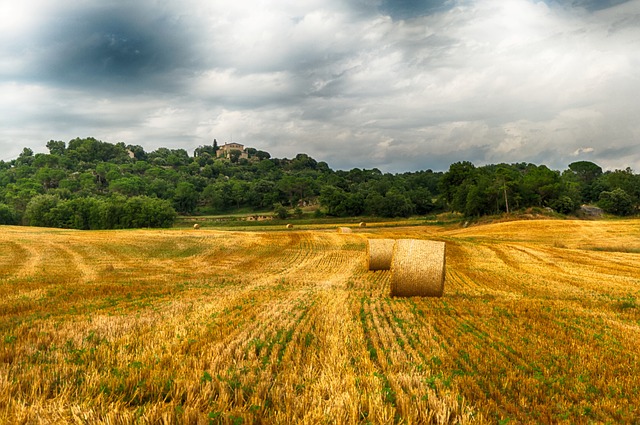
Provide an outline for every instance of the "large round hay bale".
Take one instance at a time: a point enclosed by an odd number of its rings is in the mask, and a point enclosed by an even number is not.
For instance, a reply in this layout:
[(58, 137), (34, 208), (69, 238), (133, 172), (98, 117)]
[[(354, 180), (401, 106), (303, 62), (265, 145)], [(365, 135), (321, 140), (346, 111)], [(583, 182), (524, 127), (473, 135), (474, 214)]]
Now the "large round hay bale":
[(197, 223), (195, 224), (194, 224), (193, 228), (196, 230), (200, 229), (200, 225)]
[(347, 227), (339, 227), (338, 229), (338, 233), (352, 233), (352, 229)]
[(444, 289), (445, 271), (445, 243), (437, 241), (404, 239), (397, 240), (394, 247), (391, 265), (390, 292), (392, 296), (408, 297), (412, 296), (441, 297)]
[(286, 225), (286, 228), (289, 229), (293, 229), (294, 226), (293, 225), (289, 223), (289, 224)]
[(391, 239), (368, 239), (367, 248), (368, 270), (389, 270), (391, 265), (395, 240)]
[(366, 222), (360, 222), (359, 225), (359, 227), (364, 228), (362, 227), (366, 227), (367, 223), (366, 225)]

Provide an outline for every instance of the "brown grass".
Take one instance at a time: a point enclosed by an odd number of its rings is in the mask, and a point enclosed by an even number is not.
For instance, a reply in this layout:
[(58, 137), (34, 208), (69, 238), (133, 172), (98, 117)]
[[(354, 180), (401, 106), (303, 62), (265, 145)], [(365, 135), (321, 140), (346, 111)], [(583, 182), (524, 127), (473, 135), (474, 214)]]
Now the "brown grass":
[(445, 276), (445, 243), (438, 241), (406, 239), (401, 239), (396, 241), (393, 251), (391, 266), (390, 292), (391, 296), (409, 297), (414, 296), (439, 297), (443, 296)]

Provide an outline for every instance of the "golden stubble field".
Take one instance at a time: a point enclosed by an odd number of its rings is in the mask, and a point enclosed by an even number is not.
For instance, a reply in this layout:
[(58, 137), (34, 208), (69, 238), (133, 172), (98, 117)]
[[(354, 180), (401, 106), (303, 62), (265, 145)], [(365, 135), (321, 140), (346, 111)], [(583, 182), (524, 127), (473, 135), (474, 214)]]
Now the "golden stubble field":
[[(410, 227), (356, 229), (352, 234), (339, 234), (332, 230), (249, 231), (183, 230), (147, 230), (88, 232), (0, 226), (0, 423), (215, 423), (346, 423), (503, 423), (639, 423), (640, 406), (640, 221), (529, 221), (500, 223), (466, 228)], [(365, 268), (365, 238), (417, 238), (447, 242), (445, 296), (441, 298), (389, 298), (389, 271), (368, 272)]]

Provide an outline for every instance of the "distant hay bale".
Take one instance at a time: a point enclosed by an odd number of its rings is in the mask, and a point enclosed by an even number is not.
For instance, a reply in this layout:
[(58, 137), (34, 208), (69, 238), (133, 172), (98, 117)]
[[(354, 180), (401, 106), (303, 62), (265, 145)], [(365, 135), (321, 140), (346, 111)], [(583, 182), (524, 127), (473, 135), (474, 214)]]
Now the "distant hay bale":
[(364, 228), (362, 227), (366, 227), (368, 225), (364, 222), (360, 222), (359, 225), (359, 227)]
[(293, 229), (294, 226), (293, 225), (289, 223), (289, 224), (286, 225), (286, 228), (289, 229)]
[(393, 256), (391, 264), (391, 277), (390, 282), (391, 296), (408, 297), (412, 296), (441, 297), (444, 289), (445, 271), (445, 243), (436, 241), (403, 239), (396, 241), (393, 251)]
[(368, 270), (390, 270), (392, 258), (395, 242), (393, 239), (368, 239), (367, 248)]
[(197, 223), (195, 224), (194, 224), (193, 228), (196, 230), (200, 229), (200, 225)]
[(338, 229), (338, 233), (352, 233), (352, 229), (347, 227), (339, 227)]

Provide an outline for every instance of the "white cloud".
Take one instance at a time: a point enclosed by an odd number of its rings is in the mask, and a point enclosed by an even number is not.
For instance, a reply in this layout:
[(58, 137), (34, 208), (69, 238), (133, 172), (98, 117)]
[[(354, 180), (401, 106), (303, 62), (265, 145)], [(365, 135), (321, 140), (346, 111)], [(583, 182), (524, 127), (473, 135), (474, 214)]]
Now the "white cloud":
[(592, 153), (596, 150), (594, 148), (590, 147), (582, 147), (575, 150), (572, 155), (574, 156), (578, 156), (582, 154), (587, 154)]

